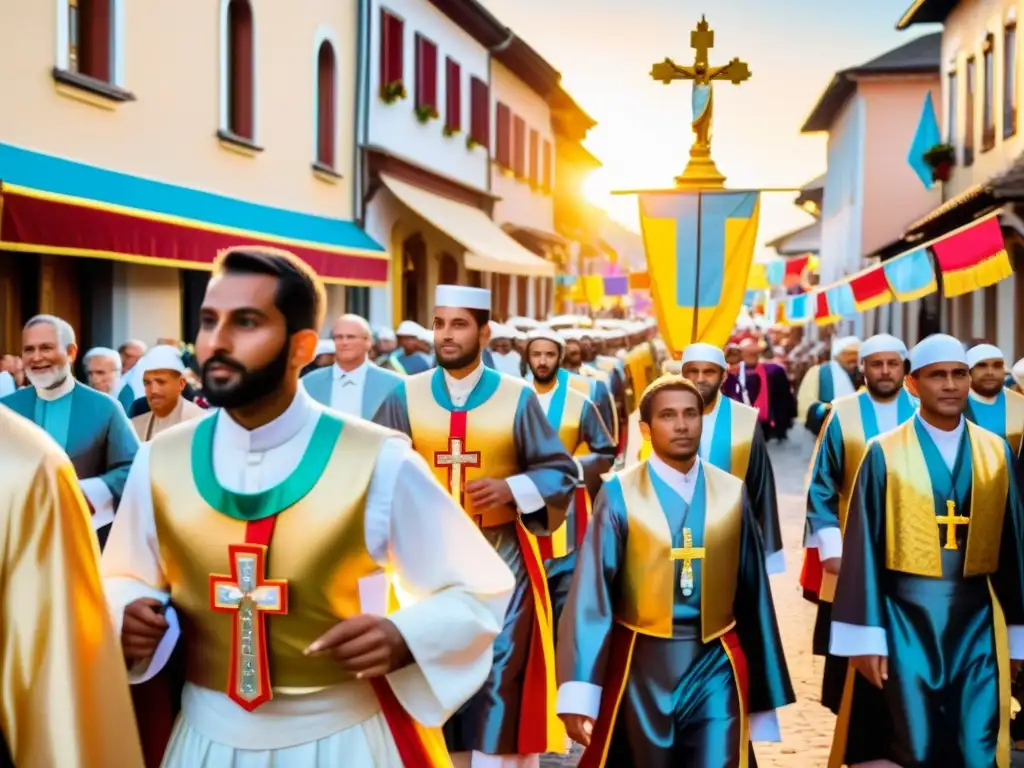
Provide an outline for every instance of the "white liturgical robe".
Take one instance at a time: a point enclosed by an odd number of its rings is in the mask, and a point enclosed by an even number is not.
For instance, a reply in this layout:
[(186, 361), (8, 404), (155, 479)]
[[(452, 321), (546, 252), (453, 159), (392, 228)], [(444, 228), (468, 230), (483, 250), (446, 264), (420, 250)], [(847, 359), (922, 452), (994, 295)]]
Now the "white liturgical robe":
[[(493, 660), (493, 640), (499, 632), (514, 585), (512, 574), (470, 520), (433, 477), (431, 470), (403, 437), (385, 441), (370, 482), (365, 511), (365, 543), (376, 563), (392, 568), (399, 580), (401, 608), (389, 616), (404, 638), (416, 662), (387, 676), (391, 687), (410, 715), (428, 726), (439, 726), (482, 685)], [(358, 768), (401, 764), (368, 682), (356, 681), (311, 691), (276, 691), (273, 699), (249, 714), (222, 692), (186, 683), (182, 698), (182, 710), (165, 757), (164, 768)], [(151, 444), (143, 444), (136, 458), (100, 566), (115, 627), (119, 634), (125, 606), (140, 597), (169, 600), (168, 586), (159, 551), (149, 474)], [(227, 490), (253, 494), (282, 482), (299, 464), (323, 409), (301, 389), (282, 417), (249, 432), (221, 411), (214, 436), (214, 473)], [(134, 683), (148, 680), (165, 664), (179, 632), (172, 606), (165, 613), (171, 627), (153, 658), (130, 671)], [(370, 577), (359, 584), (364, 613), (377, 613), (384, 600), (383, 578)]]

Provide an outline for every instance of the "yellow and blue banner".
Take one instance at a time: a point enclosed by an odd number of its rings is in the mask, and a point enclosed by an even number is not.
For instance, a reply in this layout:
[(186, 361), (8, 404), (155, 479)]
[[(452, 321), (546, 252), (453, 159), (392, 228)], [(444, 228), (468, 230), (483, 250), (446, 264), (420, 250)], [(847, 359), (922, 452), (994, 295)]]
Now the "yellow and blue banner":
[(653, 299), (662, 336), (671, 353), (678, 358), (689, 343), (699, 341), (722, 347), (728, 341), (743, 302), (756, 244), (761, 196), (756, 191), (658, 192), (640, 194), (639, 200), (642, 229)]

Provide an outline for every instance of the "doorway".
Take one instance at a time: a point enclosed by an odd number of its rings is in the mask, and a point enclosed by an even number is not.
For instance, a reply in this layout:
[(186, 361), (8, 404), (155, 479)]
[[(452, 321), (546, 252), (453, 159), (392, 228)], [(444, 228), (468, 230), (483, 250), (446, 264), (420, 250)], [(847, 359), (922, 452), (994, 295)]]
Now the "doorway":
[(402, 245), (403, 258), (402, 295), (403, 319), (413, 320), (422, 324), (424, 319), (425, 291), (429, 282), (426, 267), (426, 244), (421, 234), (416, 233), (405, 240)]

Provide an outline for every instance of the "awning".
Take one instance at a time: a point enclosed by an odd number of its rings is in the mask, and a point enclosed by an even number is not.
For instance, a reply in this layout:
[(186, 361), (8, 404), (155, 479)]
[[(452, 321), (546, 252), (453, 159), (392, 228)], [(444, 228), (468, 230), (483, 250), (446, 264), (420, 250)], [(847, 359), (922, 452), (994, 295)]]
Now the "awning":
[(326, 282), (356, 285), (383, 285), (388, 281), (389, 255), (353, 222), (281, 209), (115, 172), (0, 143), (0, 250), (90, 257), (190, 269), (209, 269), (220, 249), (241, 245), (264, 245), (284, 248), (303, 258)]
[(467, 269), (502, 274), (550, 278), (555, 276), (555, 265), (535, 255), (503, 231), (484, 211), (425, 190), (382, 173), (381, 179), (390, 191), (405, 205), (432, 225), (446, 234), (465, 248), (464, 262)]

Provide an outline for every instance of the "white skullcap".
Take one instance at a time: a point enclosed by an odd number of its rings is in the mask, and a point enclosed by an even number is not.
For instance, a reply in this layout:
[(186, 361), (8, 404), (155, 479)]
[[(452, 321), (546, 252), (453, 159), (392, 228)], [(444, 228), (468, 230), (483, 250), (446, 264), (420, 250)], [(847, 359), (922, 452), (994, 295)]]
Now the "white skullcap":
[(907, 356), (907, 349), (905, 344), (899, 339), (892, 335), (883, 333), (875, 335), (869, 338), (860, 346), (858, 358), (859, 362), (861, 362), (870, 355), (882, 353), (896, 353), (900, 355), (901, 359), (905, 360)]
[(682, 363), (684, 365), (691, 362), (704, 362), (717, 365), (724, 370), (727, 366), (723, 350), (710, 344), (697, 342), (689, 345), (683, 350)]
[(1024, 358), (1023, 358), (1014, 364), (1011, 373), (1018, 386), (1024, 389)]
[(507, 323), (510, 327), (521, 329), (529, 330), (537, 328), (542, 325), (539, 321), (531, 318), (519, 316), (510, 319)]
[(564, 350), (566, 340), (564, 336), (556, 330), (546, 327), (539, 327), (529, 331), (526, 335), (527, 344), (537, 340), (546, 340), (555, 343), (559, 348)]
[(849, 350), (858, 348), (861, 344), (860, 338), (854, 336), (846, 336), (833, 339), (831, 347), (831, 357), (834, 359), (844, 352)]
[(989, 360), (1001, 360), (1005, 363), (1005, 358), (1001, 350), (994, 345), (985, 343), (977, 345), (968, 350), (966, 354), (968, 366), (972, 368), (982, 361)]
[(417, 339), (428, 344), (433, 345), (434, 341), (434, 334), (432, 329), (429, 329), (419, 326), (416, 336)]
[(924, 339), (912, 349), (909, 356), (911, 372), (913, 373), (924, 367), (937, 363), (959, 363), (967, 365), (966, 353), (961, 342), (954, 337), (944, 334), (935, 334)]
[(336, 348), (332, 339), (320, 339), (316, 347), (316, 356), (331, 354), (336, 354)]
[(670, 375), (681, 375), (683, 362), (672, 359), (668, 359), (663, 362), (662, 367), (663, 374)]
[(571, 341), (575, 341), (577, 342), (581, 340), (584, 334), (584, 330), (577, 328), (564, 328), (559, 331), (566, 342)]
[(162, 370), (173, 371), (182, 375), (186, 370), (180, 352), (175, 348), (169, 345), (159, 345), (152, 348), (140, 359), (139, 366), (143, 375), (150, 371)]
[(492, 340), (512, 340), (515, 336), (515, 331), (504, 325), (492, 320), (489, 324)]
[(397, 337), (405, 336), (419, 338), (423, 330), (422, 326), (413, 321), (405, 320), (400, 323), (395, 333)]
[(435, 307), (463, 308), (467, 309), (489, 311), (491, 310), (491, 292), (487, 289), (467, 286), (451, 285), (437, 285), (435, 292)]
[(520, 330), (515, 330), (514, 335), (514, 339), (517, 341), (521, 341), (525, 342), (527, 339), (527, 334)]
[(392, 341), (396, 341), (396, 334), (392, 329), (388, 328), (380, 328), (377, 332), (377, 339), (380, 340)]

